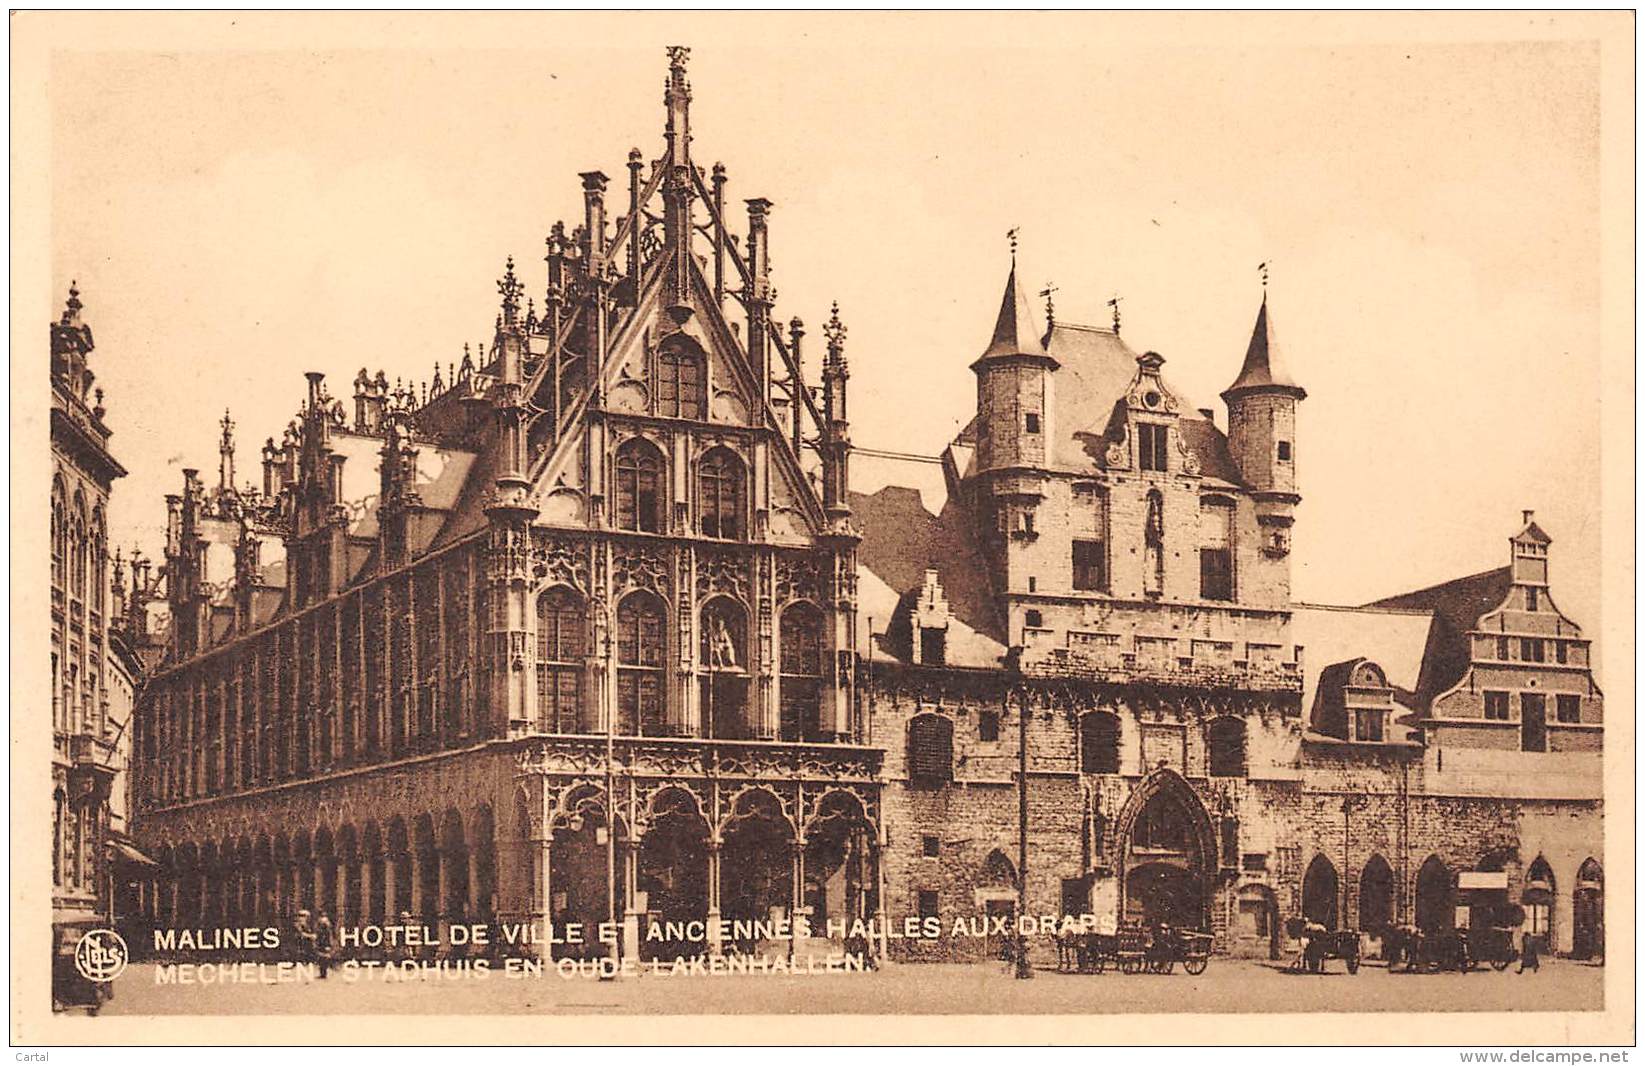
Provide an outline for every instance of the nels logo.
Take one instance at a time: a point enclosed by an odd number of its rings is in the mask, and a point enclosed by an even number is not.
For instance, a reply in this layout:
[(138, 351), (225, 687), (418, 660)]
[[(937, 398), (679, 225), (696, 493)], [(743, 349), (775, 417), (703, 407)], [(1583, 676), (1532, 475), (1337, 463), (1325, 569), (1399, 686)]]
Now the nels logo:
[(74, 959), (77, 970), (87, 980), (97, 983), (111, 982), (125, 970), (129, 959), (129, 951), (127, 945), (119, 933), (111, 929), (96, 929), (85, 932), (75, 946)]

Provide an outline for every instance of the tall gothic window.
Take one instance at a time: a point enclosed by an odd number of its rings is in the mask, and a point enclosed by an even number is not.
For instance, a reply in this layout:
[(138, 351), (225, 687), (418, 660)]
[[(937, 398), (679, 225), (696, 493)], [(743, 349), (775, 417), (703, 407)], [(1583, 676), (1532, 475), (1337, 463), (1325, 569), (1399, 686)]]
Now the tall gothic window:
[(1204, 499), (1200, 505), (1200, 546), (1201, 598), (1222, 601), (1232, 600), (1234, 593), (1233, 575), (1232, 534), (1233, 507), (1230, 502), (1222, 499)]
[(619, 604), (617, 616), (618, 688), (618, 732), (629, 735), (658, 735), (664, 731), (664, 712), (665, 612), (660, 601), (648, 592), (634, 592)]
[(539, 730), (549, 733), (581, 733), (582, 658), (585, 654), (586, 612), (580, 596), (562, 586), (557, 586), (541, 594), (537, 602), (537, 709)]
[(1211, 777), (1243, 777), (1246, 772), (1246, 726), (1241, 719), (1225, 716), (1214, 719), (1208, 726), (1207, 737), (1209, 772)]
[(782, 612), (780, 630), (780, 739), (787, 741), (814, 741), (822, 739), (820, 705), (823, 659), (821, 613), (809, 603), (795, 603)]
[(657, 411), (659, 415), (702, 421), (706, 411), (706, 374), (704, 353), (696, 344), (683, 338), (675, 337), (664, 343), (658, 354)]
[(102, 511), (100, 509), (94, 513), (90, 536), (89, 551), (91, 563), (90, 581), (91, 585), (90, 595), (91, 609), (100, 614), (105, 610), (106, 560), (106, 534)]
[(662, 510), (664, 492), (663, 459), (654, 446), (640, 439), (631, 439), (619, 448), (616, 459), (616, 517), (618, 528), (649, 532), (659, 532), (663, 529)]
[(716, 596), (705, 603), (701, 611), (699, 657), (704, 673), (701, 689), (701, 715), (707, 736), (726, 739), (742, 739), (749, 735), (746, 718), (748, 695), (747, 631), (746, 614), (741, 604), (725, 596)]
[(744, 507), (744, 474), (742, 462), (726, 448), (716, 448), (707, 453), (699, 463), (699, 492), (701, 516), (701, 530), (704, 536), (735, 540), (742, 533)]
[(54, 481), (51, 508), (51, 578), (54, 589), (64, 589), (64, 577), (66, 546), (66, 518), (60, 482)]
[(70, 538), (70, 595), (84, 602), (87, 570), (87, 518), (83, 499), (76, 495)]
[(1081, 772), (1089, 774), (1111, 774), (1119, 772), (1121, 736), (1119, 719), (1114, 714), (1106, 712), (1091, 712), (1080, 717), (1080, 750)]

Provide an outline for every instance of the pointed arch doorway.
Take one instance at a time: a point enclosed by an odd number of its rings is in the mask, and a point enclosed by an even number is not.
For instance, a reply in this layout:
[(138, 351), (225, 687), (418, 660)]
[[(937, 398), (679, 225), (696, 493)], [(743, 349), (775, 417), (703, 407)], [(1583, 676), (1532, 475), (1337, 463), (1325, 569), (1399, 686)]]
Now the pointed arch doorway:
[(1125, 923), (1149, 925), (1160, 922), (1187, 929), (1210, 930), (1210, 894), (1216, 870), (1215, 832), (1208, 812), (1186, 781), (1176, 772), (1163, 768), (1144, 780), (1122, 811), (1120, 824), (1123, 847), (1120, 915)]

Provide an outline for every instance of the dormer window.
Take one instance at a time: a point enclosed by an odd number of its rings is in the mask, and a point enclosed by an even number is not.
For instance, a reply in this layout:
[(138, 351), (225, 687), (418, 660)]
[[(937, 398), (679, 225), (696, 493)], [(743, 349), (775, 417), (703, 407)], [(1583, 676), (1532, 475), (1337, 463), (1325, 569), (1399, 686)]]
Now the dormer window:
[(1354, 714), (1354, 739), (1358, 741), (1381, 742), (1384, 738), (1384, 712), (1380, 710), (1366, 709), (1355, 709)]
[(1162, 472), (1167, 470), (1167, 427), (1161, 424), (1141, 423), (1136, 426), (1137, 432), (1138, 461), (1139, 469)]

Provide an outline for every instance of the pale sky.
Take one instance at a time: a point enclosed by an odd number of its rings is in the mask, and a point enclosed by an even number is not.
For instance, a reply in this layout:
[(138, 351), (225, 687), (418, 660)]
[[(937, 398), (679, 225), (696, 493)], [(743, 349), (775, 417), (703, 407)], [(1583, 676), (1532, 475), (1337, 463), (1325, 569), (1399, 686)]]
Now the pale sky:
[(1501, 565), (1525, 507), (1553, 537), (1554, 599), (1595, 637), (1599, 619), (1599, 49), (1590, 43), (1295, 45), (1206, 32), (1172, 46), (1113, 39), (1099, 16), (1011, 34), (921, 32), (937, 23), (844, 16), (779, 21), (767, 38), (634, 16), (587, 40), (546, 16), (485, 48), (349, 48), (58, 52), (50, 76), (54, 307), (78, 278), (117, 456), (132, 473), (117, 485), (111, 520), (116, 542), (160, 554), (165, 503), (188, 465), (216, 483), (218, 419), (227, 405), (239, 424), (239, 478), (259, 478), (258, 445), (294, 415), (311, 368), (344, 397), (361, 365), (421, 380), (491, 334), (503, 257), (512, 253), (541, 307), (543, 239), (554, 219), (581, 220), (579, 170), (612, 175), (611, 214), (624, 209), (627, 149), (660, 155), (665, 43), (691, 44), (693, 159), (726, 163), (739, 231), (744, 197), (769, 197), (778, 316), (805, 318), (813, 341), (836, 298), (848, 325), (853, 435), (859, 445), (935, 454), (971, 414), (975, 384), (967, 366), (986, 346), (1009, 263), (1005, 231), (1020, 226), (1023, 280), (1056, 283), (1059, 320), (1106, 323), (1108, 297), (1121, 293), (1127, 342), (1165, 355), (1167, 377), (1227, 425), (1218, 393), (1235, 378), (1260, 297), (1256, 264), (1271, 261), (1270, 307), (1285, 360), (1307, 392), (1296, 448), (1303, 495), (1292, 554), (1298, 600), (1352, 604)]

